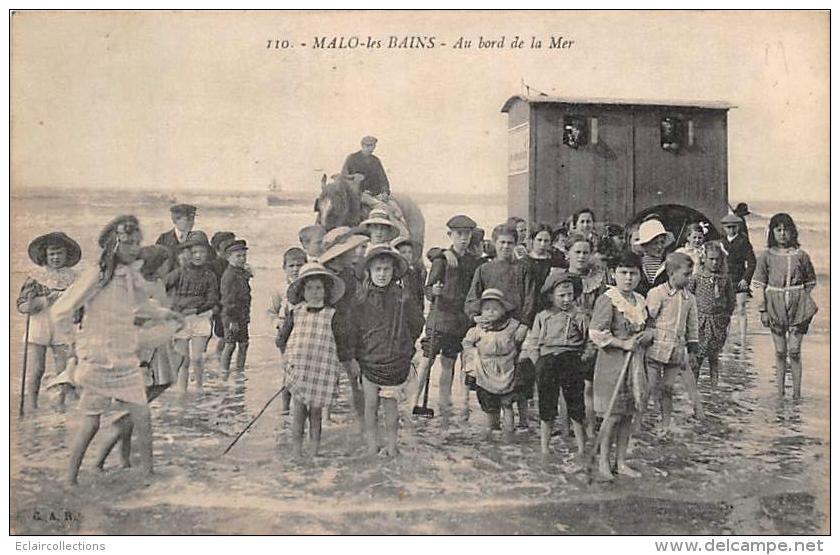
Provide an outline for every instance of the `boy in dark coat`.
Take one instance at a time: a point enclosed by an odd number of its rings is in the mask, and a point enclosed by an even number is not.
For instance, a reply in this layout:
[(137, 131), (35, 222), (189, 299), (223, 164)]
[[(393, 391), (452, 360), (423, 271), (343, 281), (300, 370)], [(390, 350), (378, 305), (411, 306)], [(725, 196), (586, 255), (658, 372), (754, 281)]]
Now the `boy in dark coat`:
[(746, 345), (747, 317), (746, 306), (748, 297), (750, 293), (750, 284), (756, 268), (756, 259), (753, 248), (748, 237), (744, 231), (745, 225), (741, 217), (733, 214), (728, 214), (722, 218), (721, 223), (725, 233), (721, 243), (723, 249), (727, 256), (727, 266), (731, 281), (736, 291), (736, 314), (738, 319), (740, 334), (737, 338), (741, 345)]
[(251, 288), (249, 282), (251, 274), (245, 267), (247, 260), (247, 245), (245, 240), (234, 240), (228, 244), (225, 250), (229, 264), (222, 277), (221, 286), (222, 321), (224, 326), (224, 334), (225, 344), (221, 361), (225, 379), (229, 377), (231, 360), (234, 350), (238, 347), (236, 365), (239, 372), (244, 370), (249, 341), (248, 326), (250, 319), (251, 295)]
[[(424, 384), (437, 355), (441, 355), (441, 373), (439, 381), (439, 401), (441, 414), (446, 418), (451, 405), (451, 391), (454, 374), (455, 360), (462, 351), (462, 341), (471, 323), (464, 310), (465, 301), (476, 269), (482, 261), (467, 250), (477, 223), (466, 215), (456, 215), (447, 222), (448, 234), (453, 243), (447, 250), (434, 249), (428, 254), (433, 263), (426, 283), (425, 294), (432, 304), (427, 322), (425, 336), (422, 342), (423, 358), (418, 369), (419, 384)], [(422, 391), (422, 386), (417, 392), (414, 402), (416, 408)], [(468, 410), (465, 402), (464, 411)]]
[(385, 414), (386, 440), (386, 453), (390, 456), (397, 455), (398, 400), (404, 396), (403, 388), (408, 379), (416, 340), (422, 331), (424, 322), (422, 313), (397, 281), (406, 271), (408, 265), (398, 253), (387, 245), (372, 246), (365, 255), (364, 264), (366, 276), (364, 286), (358, 292), (352, 306), (353, 324), (351, 339), (348, 343), (354, 351), (353, 357), (362, 376), (365, 405), (365, 428), (369, 456), (378, 453), (377, 437), (378, 419), (377, 412), (381, 401)]

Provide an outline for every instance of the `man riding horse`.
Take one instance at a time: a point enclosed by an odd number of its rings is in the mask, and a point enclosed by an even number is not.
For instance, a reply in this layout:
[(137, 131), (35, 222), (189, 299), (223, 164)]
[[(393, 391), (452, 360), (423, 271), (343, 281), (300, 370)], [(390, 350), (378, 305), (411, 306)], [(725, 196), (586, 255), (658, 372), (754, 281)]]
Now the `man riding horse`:
[(360, 179), (360, 201), (367, 209), (380, 208), (386, 210), (392, 218), (406, 224), (400, 205), (391, 200), (390, 184), (380, 159), (373, 154), (377, 144), (377, 138), (372, 136), (364, 136), (361, 141), (361, 149), (347, 156), (341, 174), (350, 179)]

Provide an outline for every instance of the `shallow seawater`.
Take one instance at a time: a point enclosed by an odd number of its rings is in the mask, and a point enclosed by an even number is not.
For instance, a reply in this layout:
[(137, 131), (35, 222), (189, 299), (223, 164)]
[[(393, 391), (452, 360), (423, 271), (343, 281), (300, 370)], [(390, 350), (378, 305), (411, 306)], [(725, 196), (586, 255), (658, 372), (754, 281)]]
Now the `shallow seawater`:
[[(829, 340), (818, 326), (804, 341), (804, 399), (776, 399), (771, 338), (758, 327), (754, 312), (747, 350), (728, 343), (722, 359), (721, 384), (712, 391), (705, 369), (699, 383), (708, 416), (701, 422), (693, 417), (687, 399), (678, 387), (675, 434), (668, 438), (657, 432), (658, 416), (649, 413), (632, 448), (630, 463), (644, 474), (641, 479), (620, 478), (612, 484), (590, 483), (585, 472), (574, 471), (574, 438), (555, 436), (549, 461), (541, 461), (536, 420), (509, 445), (499, 437), (483, 440), (484, 420), (473, 395), (468, 423), (455, 418), (445, 430), (439, 418), (412, 420), (410, 402), (401, 403), (400, 455), (393, 459), (364, 457), (362, 440), (356, 433), (345, 382), (324, 429), (321, 456), (299, 462), (290, 459), (289, 417), (281, 414), (277, 399), (226, 456), (222, 453), (279, 388), (279, 358), (262, 312), (273, 281), (279, 279), (279, 254), (294, 241), (294, 230), (311, 220), (311, 207), (301, 204), (271, 212), (261, 206), (206, 211), (198, 220), (204, 229), (234, 228), (254, 245), (249, 253), (258, 272), (254, 282), (253, 334), (246, 370), (223, 382), (216, 361), (209, 362), (204, 392), (168, 390), (152, 404), (156, 475), (145, 479), (133, 470), (118, 468), (114, 453), (101, 474), (92, 467), (100, 438), (95, 439), (82, 466), (79, 486), (70, 490), (63, 483), (76, 418), (73, 405), (63, 414), (45, 406), (22, 421), (12, 418), (11, 525), (13, 533), (202, 534), (215, 533), (392, 534), (804, 534), (829, 532)], [(429, 245), (443, 243), (442, 225), (451, 209), (442, 204), (427, 207)], [(165, 203), (140, 213), (150, 239), (165, 229)], [(504, 216), (504, 207), (461, 206), (465, 213), (485, 215), (485, 227)], [(84, 245), (92, 245), (100, 224), (68, 228)], [(19, 287), (25, 268), (20, 251), (13, 252), (13, 288)], [(41, 230), (29, 221), (12, 239), (18, 246)], [(827, 291), (817, 298), (828, 330)], [(100, 221), (127, 209), (107, 203), (95, 211), (114, 210)], [(13, 320), (13, 348), (20, 342), (21, 321)], [(429, 404), (437, 410), (436, 366)], [(20, 364), (20, 348), (13, 349), (13, 377)], [(16, 407), (19, 386), (13, 378), (12, 405)]]

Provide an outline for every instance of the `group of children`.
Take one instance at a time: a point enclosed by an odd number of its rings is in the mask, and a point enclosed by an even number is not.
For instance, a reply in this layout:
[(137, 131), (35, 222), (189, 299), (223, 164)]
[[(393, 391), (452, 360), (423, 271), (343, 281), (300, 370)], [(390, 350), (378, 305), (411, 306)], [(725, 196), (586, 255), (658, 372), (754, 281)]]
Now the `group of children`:
[[(431, 265), (427, 275), (416, 244), (386, 212), (374, 209), (359, 226), (328, 230), (310, 225), (299, 232), (301, 247), (288, 248), (283, 257), (285, 284), (272, 295), (268, 312), (277, 332), (276, 345), (282, 354), (283, 410), (292, 412), (293, 452), (300, 457), (307, 421), (312, 455), (319, 451), (323, 415), (337, 397), (339, 380), (346, 376), (357, 422), (371, 456), (379, 452), (379, 412), (384, 413), (384, 453), (397, 454), (399, 402), (405, 399), (413, 373), (419, 378), (413, 401), (417, 406), (435, 360), (440, 355), (439, 408), (442, 418), (450, 419), (456, 360), (461, 356), (462, 416), (467, 418), (471, 390), (486, 416), (488, 436), (501, 429), (508, 439), (514, 433), (516, 405), (520, 427), (528, 427), (528, 408), (537, 393), (542, 453), (548, 456), (554, 421), (564, 411), (571, 422), (580, 458), (600, 421), (599, 477), (610, 481), (615, 474), (639, 476), (626, 462), (627, 445), (651, 399), (661, 408), (663, 429), (670, 429), (675, 381), (681, 380), (699, 417), (704, 415), (696, 385), (703, 359), (708, 359), (712, 386), (719, 380), (719, 355), (726, 340), (730, 319), (752, 286), (757, 293), (762, 324), (771, 330), (776, 351), (778, 392), (782, 396), (789, 358), (795, 398), (801, 395), (801, 341), (817, 308), (809, 295), (816, 282), (813, 265), (799, 245), (796, 226), (786, 213), (771, 218), (767, 250), (756, 265), (742, 217), (727, 215), (722, 222), (726, 237), (720, 242), (705, 242), (707, 229), (700, 224), (688, 226), (685, 246), (669, 254), (675, 239), (658, 218), (646, 219), (625, 242), (613, 233), (597, 234), (593, 210), (578, 211), (569, 230), (509, 221), (493, 228), (489, 243), (473, 218), (457, 214), (446, 223), (450, 246), (430, 249), (426, 256)], [(68, 481), (75, 484), (84, 453), (100, 427), (100, 416), (112, 403), (120, 408), (96, 465), (100, 467), (117, 444), (122, 464), (128, 466), (132, 432), (136, 430), (142, 468), (151, 472), (151, 427), (148, 403), (175, 382), (186, 391), (191, 368), (198, 388), (202, 386), (205, 351), (213, 332), (220, 338), (222, 370), (227, 379), (234, 351), (239, 372), (245, 368), (251, 307), (247, 243), (227, 231), (208, 236), (194, 229), (195, 207), (180, 204), (171, 208), (174, 229), (160, 236), (155, 247), (143, 247), (139, 223), (133, 216), (119, 216), (102, 229), (99, 264), (79, 277), (73, 269), (82, 257), (77, 242), (57, 231), (34, 239), (28, 253), (38, 267), (24, 282), (17, 308), (27, 315), (33, 365), (24, 395), (36, 407), (47, 347), (53, 350), (62, 395), (75, 386), (82, 390), (79, 408), (82, 424), (73, 443)], [(421, 357), (415, 368), (415, 347), (421, 335)]]

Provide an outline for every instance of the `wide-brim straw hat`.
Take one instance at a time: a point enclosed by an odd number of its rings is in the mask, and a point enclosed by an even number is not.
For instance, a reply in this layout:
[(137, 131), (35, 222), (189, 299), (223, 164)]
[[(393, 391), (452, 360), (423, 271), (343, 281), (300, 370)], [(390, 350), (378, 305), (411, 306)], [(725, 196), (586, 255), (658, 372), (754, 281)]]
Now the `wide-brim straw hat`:
[(347, 252), (349, 252), (365, 244), (369, 241), (369, 237), (364, 235), (354, 234), (340, 240), (327, 247), (323, 253), (318, 258), (318, 260), (322, 265), (337, 258)]
[(726, 225), (738, 225), (742, 224), (742, 220), (736, 215), (731, 213), (727, 213), (724, 217), (721, 218), (720, 223), (725, 226)]
[(395, 250), (387, 244), (383, 243), (369, 246), (365, 254), (364, 261), (362, 268), (366, 272), (370, 264), (373, 259), (384, 256), (390, 257), (394, 262), (394, 274), (393, 278), (397, 279), (405, 275), (408, 269), (408, 263), (399, 252)]
[(44, 266), (46, 263), (46, 248), (49, 246), (60, 246), (65, 249), (66, 257), (65, 267), (70, 267), (74, 266), (80, 261), (82, 252), (79, 244), (63, 232), (52, 232), (38, 237), (31, 242), (28, 247), (28, 254), (31, 260), (38, 266)]
[(415, 251), (420, 247), (420, 243), (411, 238), (407, 236), (402, 235), (397, 237), (390, 242), (390, 246), (395, 249), (404, 244), (410, 244)]
[(482, 305), (485, 301), (494, 300), (499, 302), (507, 312), (513, 311), (515, 307), (512, 303), (505, 298), (504, 294), (500, 289), (490, 288), (483, 291), (480, 301)]
[(642, 246), (647, 244), (656, 238), (663, 235), (666, 237), (666, 247), (673, 244), (675, 240), (673, 233), (665, 229), (661, 221), (657, 219), (651, 219), (643, 222), (638, 229), (638, 237), (634, 243), (637, 246)]
[(307, 278), (318, 276), (331, 280), (329, 304), (333, 305), (339, 301), (344, 295), (345, 291), (345, 285), (343, 280), (338, 276), (324, 267), (321, 263), (315, 262), (310, 262), (302, 266), (298, 278), (291, 283), (288, 288), (287, 293), (288, 300), (290, 304), (295, 305), (304, 301), (303, 294), (304, 284)]
[(390, 219), (386, 211), (378, 210), (372, 210), (369, 214), (368, 218), (359, 224), (361, 228), (367, 228), (368, 226), (377, 224), (391, 227), (398, 233), (400, 232), (400, 228), (393, 222)]

